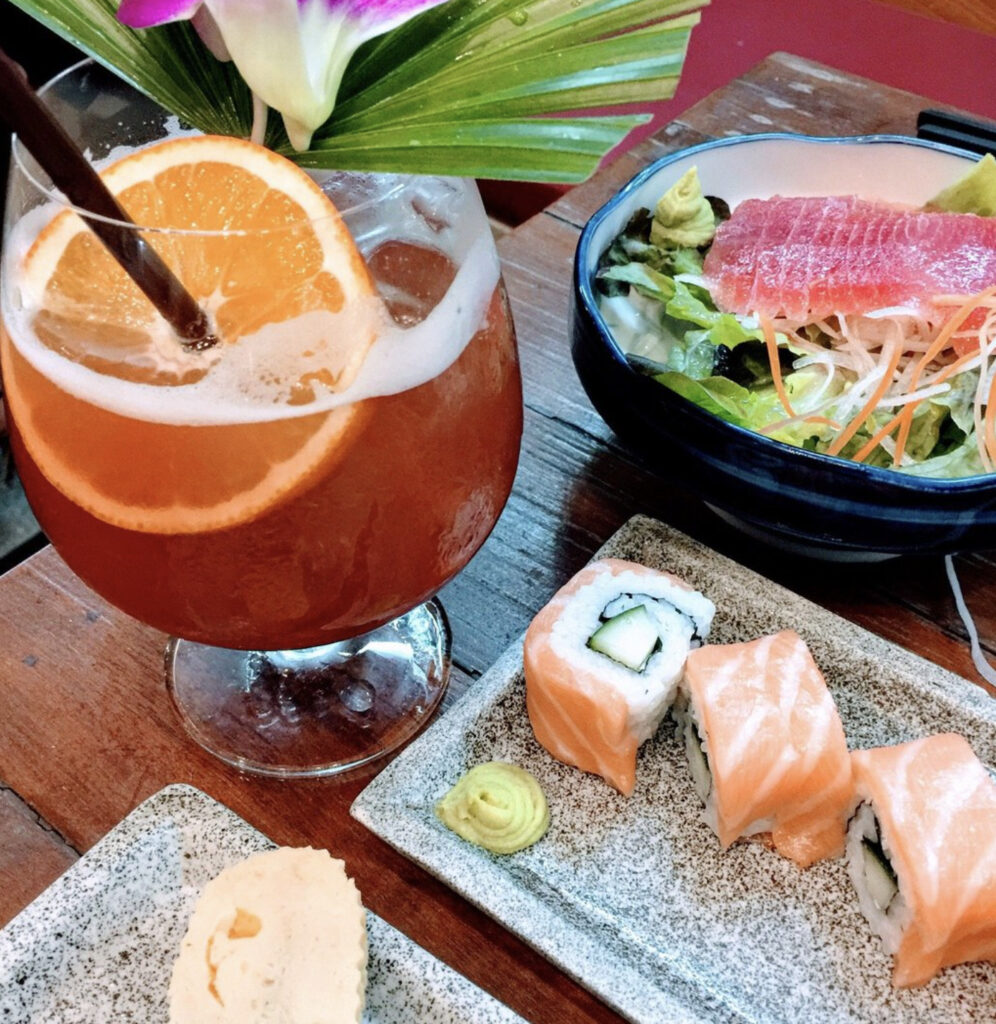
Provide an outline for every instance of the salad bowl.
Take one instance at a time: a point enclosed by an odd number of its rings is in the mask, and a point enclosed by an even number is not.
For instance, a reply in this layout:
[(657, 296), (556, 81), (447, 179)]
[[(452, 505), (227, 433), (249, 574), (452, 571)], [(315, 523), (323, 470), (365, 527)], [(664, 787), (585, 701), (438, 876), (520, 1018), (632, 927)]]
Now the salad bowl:
[(665, 478), (693, 492), (723, 517), (751, 534), (789, 550), (818, 557), (859, 560), (913, 553), (945, 553), (993, 546), (996, 536), (996, 473), (943, 479), (913, 475), (796, 447), (719, 418), (631, 366), (599, 309), (595, 280), (600, 257), (640, 208), (653, 209), (659, 197), (689, 169), (696, 167), (705, 195), (720, 197), (733, 208), (744, 199), (783, 196), (853, 195), (914, 206), (923, 204), (970, 169), (977, 156), (947, 146), (899, 136), (828, 138), (770, 134), (724, 138), (672, 153), (644, 169), (591, 217), (581, 235), (575, 257), (572, 297), (572, 355), (579, 378), (595, 408), (618, 436), (637, 451)]

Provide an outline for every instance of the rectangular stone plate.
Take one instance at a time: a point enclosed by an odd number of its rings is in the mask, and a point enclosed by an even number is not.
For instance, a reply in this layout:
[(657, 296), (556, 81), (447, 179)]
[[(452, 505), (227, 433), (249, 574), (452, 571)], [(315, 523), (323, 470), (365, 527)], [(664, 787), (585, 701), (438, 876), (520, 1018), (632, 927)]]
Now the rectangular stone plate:
[[(172, 968), (194, 904), (204, 884), (225, 867), (275, 844), (230, 810), (191, 786), (174, 784), (144, 802), (0, 932), (0, 1020), (5, 1024), (167, 1024), (168, 988)], [(368, 912), (368, 985), (364, 1024), (524, 1024), (519, 1017), (376, 916)]]
[[(669, 723), (639, 751), (636, 792), (625, 799), (599, 779), (554, 761), (533, 738), (525, 709), (520, 642), (515, 643), (450, 712), (436, 722), (366, 788), (351, 810), (362, 823), (514, 931), (626, 1017), (642, 1024), (753, 1022), (768, 1024), (929, 1024), (993, 1020), (996, 1013), (996, 964), (970, 964), (948, 969), (923, 989), (896, 991), (890, 986), (891, 963), (862, 918), (842, 861), (822, 862), (803, 872), (756, 841), (738, 843), (724, 854), (702, 818), (683, 754)], [(598, 552), (673, 572), (710, 597), (718, 608), (710, 641), (735, 643), (791, 627), (803, 635), (827, 678), (852, 749), (891, 744), (938, 732), (960, 732), (990, 767), (996, 764), (996, 703), (982, 689), (820, 608), (658, 522), (638, 517), (627, 524)], [(433, 815), (434, 804), (470, 767), (493, 759), (514, 762), (536, 775), (548, 797), (552, 821), (547, 837), (523, 852), (499, 858), (467, 843), (443, 827)]]

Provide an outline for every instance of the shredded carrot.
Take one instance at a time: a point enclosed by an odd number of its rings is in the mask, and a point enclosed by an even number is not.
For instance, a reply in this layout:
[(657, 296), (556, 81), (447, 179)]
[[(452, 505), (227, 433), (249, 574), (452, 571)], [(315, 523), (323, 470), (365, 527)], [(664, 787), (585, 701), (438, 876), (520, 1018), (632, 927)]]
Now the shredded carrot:
[[(907, 407), (904, 407), (860, 449), (851, 457), (853, 461), (862, 462), (905, 417)], [(977, 358), (977, 353), (969, 353), (950, 364), (938, 373), (932, 384), (941, 384), (960, 371), (963, 366)], [(898, 466), (899, 458), (893, 456), (893, 465)], [(922, 399), (907, 405), (919, 405)]]
[(767, 350), (773, 381), (777, 395), (787, 415), (794, 418), (796, 414), (792, 408), (782, 379), (777, 345), (777, 341), (772, 323), (766, 316), (759, 315), (758, 320), (763, 333)]
[(888, 366), (874, 392), (856, 416), (851, 419), (847, 426), (837, 437), (828, 449), (828, 454), (837, 455), (860, 428), (870, 414), (875, 408), (892, 383), (892, 379), (902, 355), (902, 346), (897, 343), (890, 357)]
[[(896, 416), (891, 420), (864, 446), (851, 458), (855, 461), (863, 461), (872, 450), (899, 424), (905, 420), (910, 407), (916, 408), (924, 399), (919, 399), (904, 406)], [(943, 383), (956, 374), (967, 364), (978, 358), (977, 353), (969, 353), (939, 371), (933, 381), (931, 386)], [(893, 456), (893, 467), (898, 466), (905, 448), (906, 438), (904, 438), (902, 450), (898, 445)]]
[(862, 462), (892, 431), (903, 418), (904, 411), (901, 411), (895, 416), (884, 426), (863, 446), (853, 455), (851, 456), (851, 460), (855, 462)]
[(985, 447), (991, 461), (996, 464), (996, 372), (991, 381), (987, 399), (987, 405), (985, 415), (985, 428), (984, 433)]
[(996, 294), (996, 283), (965, 300), (946, 322), (934, 341), (922, 355), (911, 377), (911, 390), (915, 388), (923, 372), (932, 360), (937, 357), (950, 342), (954, 334), (964, 323), (976, 309), (985, 304), (985, 300)]
[(809, 416), (804, 419), (803, 422), (809, 424), (820, 424), (827, 425), (837, 430), (841, 429), (841, 424), (830, 418), (823, 416)]
[[(931, 361), (951, 342), (954, 334), (979, 306), (985, 305), (985, 300), (996, 294), (996, 284), (965, 300), (945, 324), (935, 340), (922, 355), (913, 372), (910, 383), (910, 391), (915, 390), (922, 374)], [(894, 464), (898, 465), (902, 458), (912, 425), (913, 413), (920, 402), (914, 402), (907, 405), (902, 414), (894, 458)]]
[(894, 465), (898, 465), (902, 458), (908, 439), (910, 431), (912, 426), (913, 414), (919, 403), (915, 402), (911, 402), (906, 405), (899, 415), (900, 425), (894, 456)]
[(965, 355), (940, 370), (932, 381), (931, 386), (945, 382), (951, 377), (956, 374), (966, 365), (979, 357), (978, 352), (972, 352)]

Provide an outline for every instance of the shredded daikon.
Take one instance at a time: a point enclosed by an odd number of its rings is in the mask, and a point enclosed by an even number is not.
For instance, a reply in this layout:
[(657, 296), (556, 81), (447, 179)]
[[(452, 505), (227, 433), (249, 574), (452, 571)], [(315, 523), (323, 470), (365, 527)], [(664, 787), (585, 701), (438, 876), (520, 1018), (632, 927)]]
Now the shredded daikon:
[(886, 395), (878, 404), (877, 409), (892, 408), (914, 402), (919, 402), (932, 397), (949, 392), (952, 388), (949, 383), (944, 382), (930, 387), (926, 387), (914, 392), (903, 395)]
[[(872, 442), (865, 443), (853, 456), (860, 462), (879, 446), (899, 467), (915, 464), (905, 451), (915, 412), (922, 403), (952, 393), (957, 374), (979, 372), (973, 402), (974, 437), (984, 469), (991, 472), (996, 464), (996, 365), (996, 286), (974, 296), (941, 296), (932, 298), (930, 308), (939, 311), (929, 317), (916, 307), (896, 306), (875, 310), (863, 315), (837, 315), (806, 325), (782, 317), (771, 322), (771, 327), (790, 339), (791, 348), (798, 353), (792, 370), (821, 369), (826, 373), (819, 386), (810, 388), (802, 399), (793, 398), (792, 414), (760, 429), (770, 435), (801, 422), (844, 424), (828, 444), (829, 454), (839, 453), (863, 426), (872, 434)], [(884, 427), (870, 416), (893, 411), (897, 414)], [(813, 326), (819, 331), (819, 338), (812, 335)]]
[(977, 629), (972, 616), (966, 604), (954, 566), (952, 556), (946, 555), (944, 559), (946, 572), (958, 612), (965, 627), (970, 643), (971, 654), (974, 665), (981, 676), (992, 685), (996, 685), (996, 671), (986, 657), (982, 649)]

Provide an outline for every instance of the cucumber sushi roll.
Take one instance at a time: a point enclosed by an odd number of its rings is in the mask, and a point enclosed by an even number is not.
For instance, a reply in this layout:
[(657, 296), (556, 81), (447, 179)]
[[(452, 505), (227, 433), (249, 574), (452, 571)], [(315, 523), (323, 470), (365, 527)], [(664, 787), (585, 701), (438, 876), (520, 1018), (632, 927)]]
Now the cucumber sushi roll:
[(740, 837), (769, 832), (776, 851), (802, 866), (843, 853), (846, 823), (853, 793), (851, 766), (841, 721), (821, 673), (801, 636), (789, 630), (746, 643), (704, 646), (690, 654), (674, 712), (696, 790), (704, 805), (704, 816), (725, 849)]
[(940, 734), (901, 745), (852, 752), (857, 808), (850, 822), (847, 843), (848, 871), (856, 890), (861, 911), (894, 959), (892, 982), (897, 987), (924, 986), (941, 968), (971, 961), (996, 959), (996, 783), (964, 738), (956, 734)]
[(608, 559), (591, 563), (564, 586), (533, 620), (524, 639), (524, 662), (528, 714), (537, 739), (556, 759), (599, 775), (623, 794), (629, 795), (635, 786), (636, 749), (656, 732), (672, 702), (689, 652), (707, 638), (715, 610), (712, 602), (675, 577), (632, 562)]

